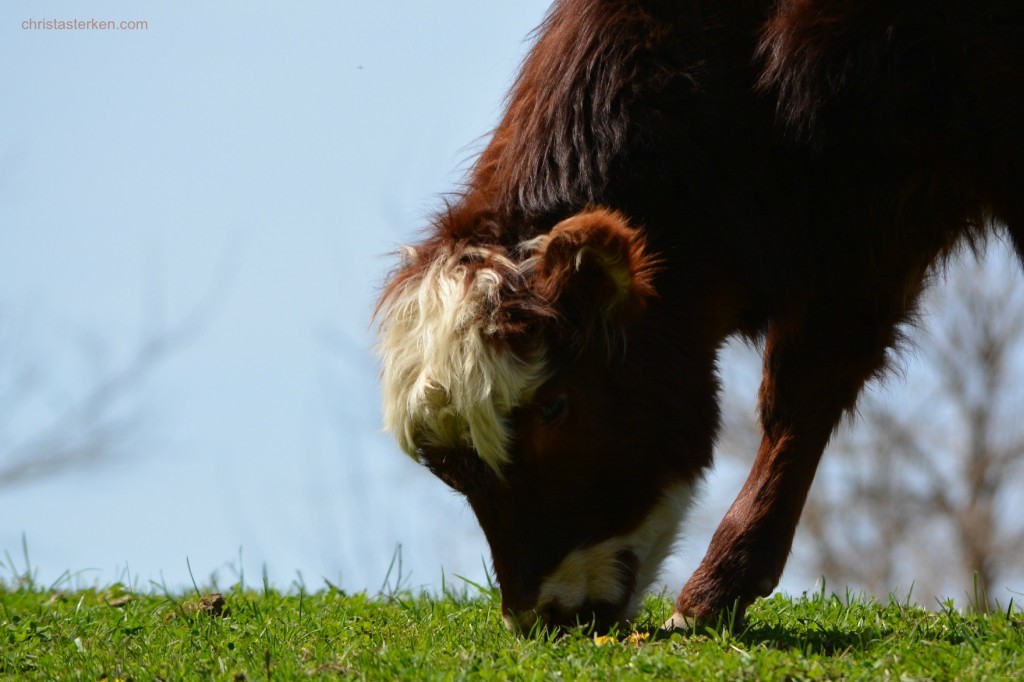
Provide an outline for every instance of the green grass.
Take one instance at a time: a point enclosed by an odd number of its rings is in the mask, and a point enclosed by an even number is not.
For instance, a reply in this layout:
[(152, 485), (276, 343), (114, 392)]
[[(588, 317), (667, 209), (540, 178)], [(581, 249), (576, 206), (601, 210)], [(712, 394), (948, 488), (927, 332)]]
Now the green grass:
[(348, 594), (332, 587), (312, 594), (298, 587), (293, 594), (235, 587), (225, 591), (223, 609), (198, 596), (136, 593), (119, 584), (107, 588), (66, 591), (42, 588), (25, 581), (0, 585), (0, 679), (175, 680), (397, 679), (478, 680), (528, 679), (859, 680), (1021, 679), (1024, 668), (1024, 616), (1013, 607), (986, 615), (962, 615), (950, 607), (935, 613), (892, 600), (887, 604), (822, 594), (796, 599), (778, 595), (751, 606), (743, 629), (709, 628), (695, 633), (664, 635), (656, 629), (672, 608), (667, 600), (650, 598), (636, 625), (648, 640), (621, 638), (601, 642), (579, 629), (559, 637), (517, 638), (504, 631), (495, 592), (480, 588), (471, 596), (380, 595)]

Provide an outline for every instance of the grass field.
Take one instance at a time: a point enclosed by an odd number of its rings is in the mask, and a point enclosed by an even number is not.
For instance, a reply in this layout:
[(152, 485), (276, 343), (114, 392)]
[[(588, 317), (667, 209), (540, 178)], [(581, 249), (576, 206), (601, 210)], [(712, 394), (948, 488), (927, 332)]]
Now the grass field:
[(229, 588), (219, 597), (199, 591), (184, 595), (133, 592), (118, 584), (106, 588), (68, 591), (42, 587), (24, 579), (0, 584), (0, 679), (170, 680), (187, 679), (249, 680), (370, 679), (502, 680), (506, 679), (893, 680), (1024, 679), (1024, 616), (1014, 606), (986, 615), (963, 615), (950, 607), (934, 613), (893, 600), (887, 604), (820, 594), (796, 599), (778, 595), (752, 605), (743, 629), (723, 627), (666, 635), (656, 628), (672, 610), (669, 600), (649, 598), (634, 632), (600, 639), (578, 629), (558, 637), (518, 638), (504, 631), (494, 590), (472, 587), (473, 596), (432, 596), (397, 593), (375, 595), (348, 594), (329, 586), (313, 594), (299, 588), (287, 595), (272, 589)]

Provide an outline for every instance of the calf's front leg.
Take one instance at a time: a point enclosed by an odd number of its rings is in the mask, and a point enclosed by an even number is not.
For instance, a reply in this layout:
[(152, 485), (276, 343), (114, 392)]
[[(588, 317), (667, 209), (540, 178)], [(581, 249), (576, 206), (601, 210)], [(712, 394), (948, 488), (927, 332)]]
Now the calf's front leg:
[(687, 627), (716, 619), (734, 608), (737, 621), (741, 620), (747, 606), (759, 596), (767, 596), (778, 584), (792, 544), (795, 530), (819, 461), (832, 432), (846, 410), (852, 408), (864, 383), (883, 367), (887, 348), (896, 340), (896, 325), (905, 313), (906, 305), (851, 305), (849, 301), (832, 301), (830, 305), (807, 306), (801, 314), (775, 323), (769, 330), (764, 351), (764, 373), (759, 398), (763, 436), (753, 467), (743, 487), (715, 533), (703, 561), (679, 594), (672, 617), (665, 628)]

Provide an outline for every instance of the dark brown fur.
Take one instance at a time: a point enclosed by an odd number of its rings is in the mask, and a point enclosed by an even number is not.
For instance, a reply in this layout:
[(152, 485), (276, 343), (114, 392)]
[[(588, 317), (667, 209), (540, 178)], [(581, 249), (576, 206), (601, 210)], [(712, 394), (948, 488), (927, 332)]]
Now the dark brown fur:
[[(673, 481), (696, 479), (709, 464), (718, 421), (716, 355), (723, 340), (734, 333), (764, 340), (764, 378), (759, 395), (763, 439), (750, 476), (676, 604), (681, 614), (706, 618), (770, 592), (779, 580), (820, 455), (842, 415), (853, 407), (864, 383), (884, 370), (933, 268), (960, 245), (984, 238), (996, 223), (1005, 227), (1019, 255), (1024, 251), (1024, 4), (1002, 0), (851, 0), (715, 1), (563, 0), (554, 3), (509, 97), (506, 113), (459, 195), (418, 249), (423, 259), (393, 275), (381, 303), (422, 270), (435, 250), (455, 244), (491, 244), (513, 253), (517, 244), (592, 206), (607, 206), (644, 231), (644, 249), (660, 258), (660, 268), (632, 304), (638, 315), (617, 325), (628, 340), (621, 358), (590, 347), (585, 298), (560, 296), (572, 276), (520, 282), (502, 337), (548, 339), (558, 370), (535, 399), (509, 417), (516, 437), (503, 479), (473, 462), (472, 452), (433, 454), (432, 462), (464, 462), (438, 472), (468, 496), (491, 545), (507, 611), (530, 607), (542, 578), (567, 551), (626, 531), (644, 517), (660, 490)], [(544, 423), (533, 406), (566, 394), (572, 409), (559, 424)], [(577, 614), (548, 617), (555, 623)]]

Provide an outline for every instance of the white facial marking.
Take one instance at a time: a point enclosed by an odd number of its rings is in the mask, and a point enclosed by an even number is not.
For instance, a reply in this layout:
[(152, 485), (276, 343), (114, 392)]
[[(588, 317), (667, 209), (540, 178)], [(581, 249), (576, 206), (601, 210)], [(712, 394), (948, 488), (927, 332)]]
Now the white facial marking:
[(695, 622), (692, 618), (677, 611), (660, 627), (667, 630), (689, 630), (693, 629)]
[(506, 628), (510, 632), (517, 634), (527, 634), (530, 632), (537, 620), (537, 615), (534, 610), (515, 614), (503, 614), (502, 618)]
[(573, 551), (563, 559), (556, 569), (543, 580), (538, 597), (538, 610), (553, 604), (564, 610), (573, 610), (590, 601), (617, 603), (624, 597), (626, 588), (620, 580), (620, 571), (625, 570), (616, 557), (625, 546), (621, 538), (615, 538), (584, 549)]
[[(679, 483), (667, 489), (640, 525), (630, 533), (608, 539), (591, 546), (571, 552), (561, 562), (542, 582), (535, 611), (541, 611), (550, 605), (571, 613), (589, 602), (618, 603), (628, 596), (629, 600), (623, 618), (631, 618), (638, 610), (643, 594), (655, 581), (662, 563), (669, 554), (678, 537), (680, 523), (689, 509), (693, 497), (691, 484)], [(638, 566), (632, 594), (626, 595), (627, 586), (621, 582), (621, 572), (626, 570), (617, 557), (624, 551), (632, 554), (637, 558)]]
[[(382, 306), (379, 350), (383, 363), (384, 424), (407, 453), (414, 456), (418, 445), (471, 446), (495, 471), (508, 459), (507, 446), (510, 438), (505, 420), (513, 408), (529, 398), (545, 378), (546, 366), (541, 348), (532, 357), (520, 358), (493, 341), (498, 329), (496, 315), (501, 305), (503, 292), (516, 283), (507, 279), (522, 274), (522, 267), (495, 249), (475, 247), (454, 252), (441, 250), (422, 276), (411, 278)], [(466, 266), (466, 259), (487, 264), (472, 270)], [(409, 247), (405, 256), (414, 263), (418, 254)]]

